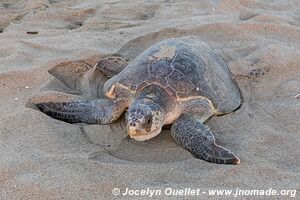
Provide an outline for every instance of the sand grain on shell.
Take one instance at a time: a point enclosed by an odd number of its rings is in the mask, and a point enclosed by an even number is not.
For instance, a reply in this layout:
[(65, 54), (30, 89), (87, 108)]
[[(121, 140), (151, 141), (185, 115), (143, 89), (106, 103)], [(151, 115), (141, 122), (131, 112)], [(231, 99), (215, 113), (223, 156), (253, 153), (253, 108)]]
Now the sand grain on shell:
[(165, 45), (160, 46), (160, 47), (159, 51), (154, 54), (153, 55), (152, 60), (153, 58), (158, 60), (164, 58), (173, 59), (174, 55), (175, 57), (176, 51), (176, 47), (169, 46), (163, 46)]
[[(0, 199), (112, 199), (111, 189), (117, 187), (124, 191), (127, 187), (133, 189), (162, 189), (169, 187), (176, 189), (183, 189), (187, 187), (204, 190), (211, 189), (288, 189), (292, 190), (300, 188), (300, 158), (299, 154), (300, 132), (300, 98), (300, 56), (299, 1), (254, 1), (250, 0), (236, 1), (145, 1), (102, 1), (97, 0), (77, 1), (73, 0), (67, 1), (22, 0), (0, 2), (0, 162)], [(236, 153), (241, 159), (240, 166), (228, 166), (212, 164), (194, 158), (174, 142), (167, 130), (152, 140), (142, 143), (129, 140), (122, 130), (123, 125), (120, 121), (112, 125), (101, 126), (97, 125), (85, 126), (68, 124), (53, 119), (36, 110), (27, 100), (40, 101), (79, 98), (73, 92), (46, 72), (51, 68), (60, 63), (81, 59), (90, 64), (95, 63), (97, 59), (112, 53), (120, 53), (132, 59), (143, 50), (160, 40), (185, 35), (196, 35), (206, 42), (227, 61), (235, 79), (241, 90), (244, 102), (240, 109), (234, 113), (210, 119), (207, 124), (215, 134), (217, 142)], [(162, 56), (171, 56), (174, 51), (166, 51)], [(170, 199), (163, 195), (159, 199)]]

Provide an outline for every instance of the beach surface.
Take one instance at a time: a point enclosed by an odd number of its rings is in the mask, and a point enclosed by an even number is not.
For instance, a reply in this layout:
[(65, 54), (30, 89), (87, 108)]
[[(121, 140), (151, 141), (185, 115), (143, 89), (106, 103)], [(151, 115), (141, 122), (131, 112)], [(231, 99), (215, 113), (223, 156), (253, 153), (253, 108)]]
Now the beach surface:
[[(75, 0), (64, 1), (56, 0), (0, 0), (0, 199), (145, 199), (151, 195), (114, 195), (112, 191), (126, 192), (126, 188), (133, 190), (160, 190), (161, 194), (152, 195), (154, 199), (231, 199), (237, 188), (247, 190), (267, 190), (271, 188), (279, 193), (283, 190), (300, 190), (300, 2), (296, 0), (279, 1), (247, 0), (193, 1), (162, 0), (158, 1), (134, 0), (123, 1)], [(195, 158), (172, 140), (169, 130), (164, 130), (160, 135), (146, 142), (139, 142), (128, 139), (119, 122), (109, 125), (74, 125), (56, 120), (35, 109), (30, 102), (35, 101), (77, 98), (76, 94), (47, 72), (51, 68), (67, 61), (84, 60), (92, 66), (99, 58), (116, 53), (132, 59), (155, 42), (168, 38), (195, 35), (207, 43), (226, 61), (232, 74), (242, 93), (243, 104), (236, 112), (223, 116), (213, 117), (206, 123), (214, 133), (218, 143), (234, 152), (241, 160), (240, 165), (221, 165), (209, 163)], [(170, 189), (174, 190), (199, 189), (201, 194), (170, 195), (166, 194)], [(231, 195), (209, 195), (209, 190), (226, 190), (233, 190)], [(291, 191), (284, 195), (267, 196), (270, 199), (291, 199)], [(235, 199), (260, 199), (265, 198), (256, 195), (244, 196), (240, 195)]]

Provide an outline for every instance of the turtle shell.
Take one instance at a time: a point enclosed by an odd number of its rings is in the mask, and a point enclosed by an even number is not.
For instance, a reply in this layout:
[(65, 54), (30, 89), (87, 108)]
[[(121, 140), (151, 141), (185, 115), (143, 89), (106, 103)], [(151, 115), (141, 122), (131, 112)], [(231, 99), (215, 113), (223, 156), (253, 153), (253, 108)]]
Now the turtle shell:
[(217, 111), (221, 113), (227, 113), (237, 108), (240, 104), (241, 100), (239, 90), (232, 80), (230, 72), (226, 64), (221, 57), (216, 54), (213, 50), (209, 48), (207, 44), (196, 37), (182, 37), (164, 40), (150, 47), (140, 54), (117, 75), (107, 81), (104, 87), (104, 91), (110, 99), (115, 96), (114, 92), (117, 87), (125, 88), (134, 94), (142, 90), (149, 85), (156, 84), (163, 88), (174, 98), (178, 101), (184, 101), (189, 99), (204, 98), (211, 101)]

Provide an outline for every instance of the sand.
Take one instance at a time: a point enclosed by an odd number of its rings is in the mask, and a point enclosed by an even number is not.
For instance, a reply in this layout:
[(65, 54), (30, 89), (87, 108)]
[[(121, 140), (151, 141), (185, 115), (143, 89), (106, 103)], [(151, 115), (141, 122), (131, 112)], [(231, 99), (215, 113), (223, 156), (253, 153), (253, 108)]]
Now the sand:
[[(176, 1), (172, 0), (156, 1), (107, 1), (89, 0), (85, 1), (33, 0), (0, 0), (0, 7), (0, 186), (0, 199), (132, 199), (143, 199), (147, 196), (112, 196), (112, 188), (118, 188), (123, 192), (127, 189), (162, 189), (162, 194), (151, 198), (158, 199), (183, 198), (194, 199), (231, 199), (233, 196), (208, 196), (208, 189), (253, 189), (300, 190), (300, 95), (300, 49), (300, 1), (225, 0), (215, 1)], [(136, 142), (128, 139), (122, 130), (120, 122), (104, 126), (97, 125), (85, 126), (68, 124), (51, 118), (35, 109), (28, 103), (30, 99), (60, 99), (78, 97), (67, 87), (47, 73), (48, 69), (63, 62), (85, 59), (92, 63), (99, 58), (112, 53), (119, 53), (131, 59), (152, 44), (165, 38), (182, 36), (185, 35), (197, 35), (222, 56), (227, 63), (242, 93), (243, 103), (240, 109), (231, 114), (211, 118), (206, 124), (210, 127), (219, 143), (235, 152), (241, 158), (241, 164), (236, 166), (212, 164), (195, 158), (173, 141), (168, 130), (164, 130), (160, 135), (147, 142)], [(200, 189), (201, 195), (169, 196), (163, 193), (166, 188), (179, 189)], [(240, 196), (235, 199), (289, 199), (290, 195), (285, 196)]]

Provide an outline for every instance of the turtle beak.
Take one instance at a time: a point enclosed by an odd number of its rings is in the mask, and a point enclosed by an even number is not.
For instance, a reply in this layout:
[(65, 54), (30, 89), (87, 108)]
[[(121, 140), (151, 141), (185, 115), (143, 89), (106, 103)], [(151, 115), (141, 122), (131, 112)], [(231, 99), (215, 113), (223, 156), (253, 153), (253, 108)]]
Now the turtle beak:
[(134, 138), (138, 136), (142, 136), (146, 134), (145, 132), (136, 127), (130, 126), (128, 126), (127, 131), (128, 135), (132, 138)]
[(138, 128), (139, 127), (131, 126), (127, 126), (127, 132), (129, 136), (137, 141), (145, 141), (150, 139), (154, 137), (160, 133), (161, 131), (161, 129), (153, 131), (154, 132), (147, 132), (146, 130)]
[(126, 128), (128, 135), (132, 138), (139, 136), (142, 136), (147, 134), (147, 133), (142, 127), (141, 129), (141, 124), (136, 120), (131, 120), (129, 121), (128, 122)]

